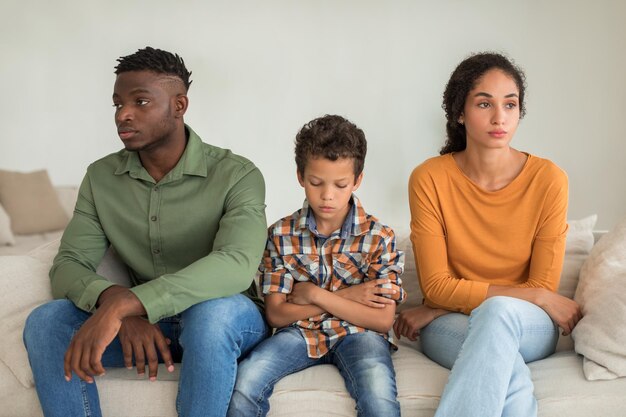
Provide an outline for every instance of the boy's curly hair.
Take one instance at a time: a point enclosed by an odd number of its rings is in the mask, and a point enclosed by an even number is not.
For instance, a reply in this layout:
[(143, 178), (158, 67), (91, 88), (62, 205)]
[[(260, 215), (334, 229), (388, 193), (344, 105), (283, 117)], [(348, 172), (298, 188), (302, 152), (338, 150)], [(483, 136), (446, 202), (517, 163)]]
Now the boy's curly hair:
[(511, 60), (502, 54), (490, 52), (472, 54), (460, 63), (453, 72), (445, 88), (442, 107), (445, 111), (447, 140), (440, 151), (441, 155), (453, 152), (458, 152), (466, 149), (466, 130), (464, 125), (458, 122), (463, 112), (467, 96), (485, 73), (492, 69), (499, 69), (511, 77), (516, 84), (519, 91), (519, 100), (520, 120), (525, 114), (526, 110), (524, 101), (526, 85), (524, 72)]
[(141, 71), (145, 70), (154, 72), (160, 74), (165, 74), (174, 76), (180, 79), (183, 83), (187, 92), (192, 82), (190, 79), (191, 73), (185, 66), (183, 59), (178, 55), (163, 50), (157, 49), (148, 46), (143, 49), (140, 49), (133, 54), (118, 58), (118, 64), (115, 68), (115, 75), (125, 72), (132, 71)]
[(367, 149), (367, 143), (363, 131), (350, 121), (338, 115), (326, 115), (315, 119), (305, 124), (298, 133), (295, 140), (295, 158), (298, 171), (302, 177), (309, 158), (324, 158), (334, 161), (340, 158), (353, 158), (355, 180), (362, 173)]

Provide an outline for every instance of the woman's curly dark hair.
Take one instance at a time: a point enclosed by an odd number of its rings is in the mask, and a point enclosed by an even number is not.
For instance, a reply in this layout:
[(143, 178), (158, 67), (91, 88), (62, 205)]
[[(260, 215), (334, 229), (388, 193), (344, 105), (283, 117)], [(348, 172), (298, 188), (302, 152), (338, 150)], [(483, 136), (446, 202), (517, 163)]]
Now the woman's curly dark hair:
[(367, 150), (367, 143), (363, 131), (350, 121), (338, 115), (326, 115), (315, 119), (305, 124), (298, 133), (295, 140), (295, 160), (299, 174), (303, 177), (306, 164), (310, 158), (324, 158), (334, 161), (340, 158), (352, 158), (355, 180), (362, 173)]
[(453, 72), (445, 88), (442, 107), (446, 115), (446, 126), (447, 140), (440, 151), (441, 155), (453, 152), (458, 152), (466, 149), (466, 130), (464, 125), (458, 122), (463, 112), (467, 96), (484, 74), (491, 69), (498, 69), (509, 75), (515, 82), (519, 91), (519, 101), (520, 119), (524, 116), (526, 111), (524, 103), (526, 84), (524, 71), (502, 54), (490, 52), (472, 54), (459, 64)]

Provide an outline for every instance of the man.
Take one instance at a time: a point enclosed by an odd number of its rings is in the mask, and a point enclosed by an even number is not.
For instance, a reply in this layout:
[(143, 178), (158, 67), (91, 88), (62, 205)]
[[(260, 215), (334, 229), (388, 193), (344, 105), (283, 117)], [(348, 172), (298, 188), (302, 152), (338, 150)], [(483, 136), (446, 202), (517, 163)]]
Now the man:
[[(147, 363), (150, 381), (156, 379), (159, 359), (171, 373), (175, 362), (181, 361), (177, 410), (180, 416), (225, 416), (236, 375), (237, 360), (269, 334), (252, 281), (261, 258), (266, 238), (264, 183), (261, 173), (249, 160), (203, 142), (182, 119), (188, 107), (189, 72), (178, 55), (148, 47), (118, 60), (113, 97), (117, 130), (125, 149), (92, 163), (81, 185), (74, 215), (62, 238), (60, 248), (50, 272), (54, 300), (31, 312), (23, 335), (40, 400), (45, 416), (101, 415), (95, 377), (103, 375), (107, 366), (132, 368), (134, 362), (141, 376)], [(109, 246), (113, 246), (129, 269), (132, 288), (115, 285), (94, 272)]]

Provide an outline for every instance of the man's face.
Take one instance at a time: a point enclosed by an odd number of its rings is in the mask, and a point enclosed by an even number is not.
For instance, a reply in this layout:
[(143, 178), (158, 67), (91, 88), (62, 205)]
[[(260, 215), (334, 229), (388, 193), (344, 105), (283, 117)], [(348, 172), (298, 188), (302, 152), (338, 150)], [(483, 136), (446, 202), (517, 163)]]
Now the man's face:
[(171, 138), (176, 126), (176, 119), (183, 116), (177, 113), (177, 96), (182, 92), (176, 79), (170, 76), (149, 71), (131, 71), (118, 74), (114, 87), (113, 100), (115, 111), (115, 121), (119, 136), (127, 150), (134, 151), (150, 151), (167, 143)]

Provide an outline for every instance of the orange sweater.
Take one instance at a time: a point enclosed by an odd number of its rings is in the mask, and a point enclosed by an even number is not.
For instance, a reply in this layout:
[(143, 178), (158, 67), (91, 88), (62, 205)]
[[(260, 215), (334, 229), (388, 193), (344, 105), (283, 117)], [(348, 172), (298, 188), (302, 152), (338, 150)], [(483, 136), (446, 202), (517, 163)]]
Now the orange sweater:
[(463, 174), (450, 153), (442, 156), (431, 158), (414, 169), (409, 181), (409, 198), (411, 213), (411, 238), (418, 267), (421, 288), (427, 305), (468, 314), (485, 300), (489, 284), (522, 287), (540, 287), (557, 291), (563, 262), (567, 229), (566, 216), (568, 196), (567, 175), (550, 161), (530, 155), (520, 174), (506, 188), (493, 192), (484, 191)]

